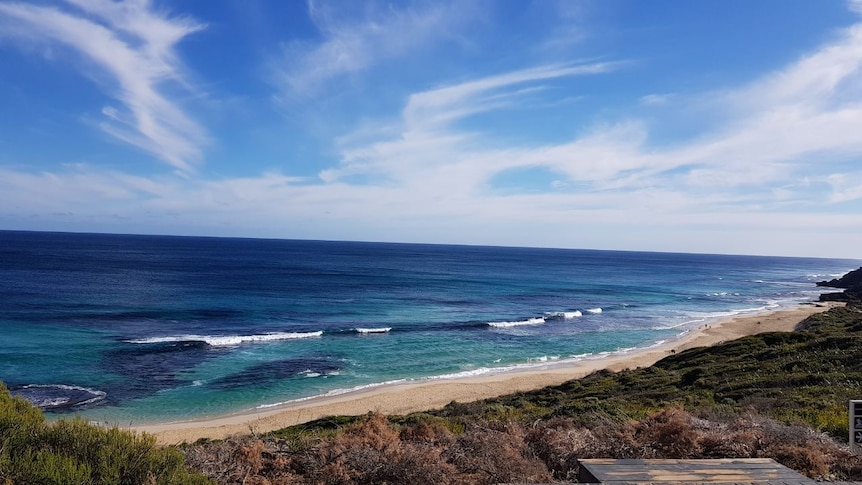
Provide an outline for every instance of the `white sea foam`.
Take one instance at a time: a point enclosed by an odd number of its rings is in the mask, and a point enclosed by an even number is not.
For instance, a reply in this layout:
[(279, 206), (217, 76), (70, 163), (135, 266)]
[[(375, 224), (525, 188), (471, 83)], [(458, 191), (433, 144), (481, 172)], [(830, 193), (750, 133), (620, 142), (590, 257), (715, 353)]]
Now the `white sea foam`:
[(335, 389), (319, 395), (312, 396), (285, 401), (259, 405), (253, 409), (264, 409), (299, 403), (321, 398), (337, 396), (350, 393), (362, 391), (368, 389), (402, 383), (409, 381), (406, 379), (397, 379), (388, 381), (357, 386), (345, 389)]
[(658, 325), (651, 327), (651, 330), (667, 330), (709, 322), (741, 315), (749, 315), (778, 309), (782, 306), (779, 302), (771, 301), (762, 306), (712, 312), (689, 312), (688, 315), (691, 318), (679, 323), (674, 324)]
[[(24, 386), (19, 389), (59, 389), (71, 391), (82, 391), (94, 396), (91, 398), (74, 404), (74, 406), (81, 406), (94, 403), (103, 400), (107, 395), (105, 392), (84, 387), (59, 384), (50, 384), (46, 385), (38, 384), (33, 384)], [(60, 406), (69, 402), (70, 398), (66, 397), (59, 397), (52, 399), (45, 399), (36, 404), (41, 407), (53, 407)]]
[[(629, 347), (597, 353), (586, 353), (574, 355), (570, 355), (565, 357), (555, 355), (530, 358), (526, 362), (496, 367), (482, 367), (449, 374), (446, 374), (415, 379), (420, 381), (435, 380), (447, 380), (458, 379), (487, 374), (496, 374), (569, 365), (578, 362), (605, 358), (610, 355), (624, 354), (636, 350), (643, 348), (651, 348), (659, 345), (666, 341), (662, 340), (657, 342), (651, 343), (642, 347)], [(500, 360), (499, 359), (494, 361), (497, 364)]]
[(690, 315), (702, 319), (711, 319), (729, 317), (749, 313), (761, 312), (776, 308), (779, 305), (771, 304), (757, 307), (752, 307), (737, 309), (732, 309), (727, 311), (705, 312), (690, 312)]
[(705, 321), (705, 319), (698, 319), (694, 320), (687, 320), (680, 323), (663, 325), (657, 325), (650, 327), (650, 330), (671, 330), (682, 327), (693, 325), (697, 323), (701, 323)]
[(234, 346), (249, 342), (262, 342), (297, 339), (318, 337), (322, 336), (323, 331), (316, 331), (314, 332), (288, 332), (272, 333), (252, 335), (230, 335), (222, 336), (200, 335), (184, 335), (146, 338), (126, 341), (129, 343), (138, 344), (144, 344), (193, 341), (204, 342), (212, 346)]
[(582, 311), (576, 310), (575, 311), (555, 312), (546, 312), (546, 319), (561, 319), (568, 320), (583, 316), (582, 315)]
[(390, 327), (368, 328), (362, 328), (358, 327), (354, 330), (360, 334), (383, 333), (388, 333), (393, 329)]
[(482, 375), (501, 371), (501, 368), (495, 368), (481, 367), (479, 368), (472, 369), (454, 373), (426, 377), (421, 379), (422, 381), (435, 380), (447, 380), (458, 379)]
[(594, 308), (584, 310), (588, 313), (594, 314), (598, 314), (602, 313), (602, 308), (598, 307)]
[(560, 359), (560, 356), (550, 356), (544, 355), (546, 356), (542, 356), (528, 359), (528, 362), (541, 362), (556, 361)]
[(48, 399), (42, 400), (35, 404), (36, 406), (44, 408), (58, 407), (64, 405), (69, 402), (69, 398), (57, 398), (53, 399)]
[(494, 322), (490, 322), (486, 325), (497, 328), (505, 328), (528, 325), (537, 325), (544, 324), (546, 321), (544, 317), (538, 317), (520, 321), (510, 321)]
[[(556, 367), (586, 360), (592, 360), (605, 358), (610, 355), (625, 354), (640, 349), (646, 349), (658, 346), (666, 342), (666, 340), (658, 340), (642, 347), (633, 347), (619, 348), (615, 350), (596, 353), (586, 353), (568, 356), (564, 358), (557, 356), (545, 356), (529, 359), (528, 362), (497, 367), (481, 367), (452, 373), (416, 378), (400, 379), (362, 385), (349, 388), (335, 389), (322, 394), (273, 403), (258, 405), (253, 409), (264, 409), (301, 403), (313, 400), (353, 393), (375, 388), (407, 383), (446, 380), (455, 380), (490, 374), (507, 373), (539, 368)], [(502, 359), (495, 359), (494, 363), (499, 363)], [(338, 373), (332, 373), (328, 375), (335, 375)]]

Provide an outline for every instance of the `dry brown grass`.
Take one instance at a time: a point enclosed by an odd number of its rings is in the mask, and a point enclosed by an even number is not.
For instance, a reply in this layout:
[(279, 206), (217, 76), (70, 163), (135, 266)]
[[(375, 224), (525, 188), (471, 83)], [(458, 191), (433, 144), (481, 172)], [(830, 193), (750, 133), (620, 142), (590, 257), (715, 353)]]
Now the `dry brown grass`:
[(572, 479), (577, 473), (577, 460), (583, 458), (681, 458), (696, 459), (719, 458), (771, 458), (812, 478), (830, 479), (834, 478), (859, 479), (862, 465), (862, 459), (828, 437), (801, 426), (789, 426), (752, 414), (727, 418), (717, 417), (706, 418), (694, 416), (679, 408), (669, 408), (641, 421), (616, 424), (609, 422), (589, 430), (572, 426), (562, 420), (550, 421), (537, 425), (530, 439), (531, 445), (558, 479)]
[(827, 479), (862, 479), (862, 459), (826, 436), (800, 426), (788, 426), (753, 414), (738, 416), (695, 416), (680, 408), (669, 408), (639, 421), (619, 422), (609, 419), (588, 430), (567, 417), (541, 420), (527, 426), (514, 422), (487, 421), (474, 423), (457, 435), (439, 422), (422, 422), (394, 426), (384, 415), (372, 414), (336, 433), (291, 440), (280, 438), (248, 438), (197, 444), (186, 448), (187, 464), (223, 484), (281, 485), (286, 484), (486, 484), (506, 482), (525, 483), (575, 479), (580, 458), (745, 458), (769, 457), (812, 478)]

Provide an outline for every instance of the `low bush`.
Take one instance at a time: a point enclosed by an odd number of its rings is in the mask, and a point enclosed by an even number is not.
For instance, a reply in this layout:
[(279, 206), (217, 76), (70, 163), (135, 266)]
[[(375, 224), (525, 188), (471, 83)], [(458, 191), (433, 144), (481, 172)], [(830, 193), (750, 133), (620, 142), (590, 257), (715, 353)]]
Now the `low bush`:
[(191, 473), (185, 468), (183, 455), (175, 450), (157, 447), (153, 436), (135, 434), (115, 428), (104, 428), (90, 424), (80, 419), (62, 420), (48, 424), (39, 410), (23, 399), (11, 396), (5, 386), (0, 382), (0, 482), (11, 484), (201, 484), (211, 483), (204, 476)]
[(606, 420), (589, 429), (570, 418), (539, 420), (527, 426), (514, 421), (477, 421), (456, 436), (439, 422), (423, 419), (404, 425), (395, 425), (381, 415), (372, 414), (334, 434), (294, 448), (284, 438), (266, 437), (259, 439), (249, 437), (219, 442), (200, 443), (186, 447), (187, 463), (223, 484), (255, 483), (262, 484), (432, 484), (546, 483), (556, 480), (572, 481), (578, 476), (578, 459), (591, 458), (771, 458), (812, 478), (821, 479), (859, 480), (862, 476), (862, 458), (823, 434), (802, 426), (785, 424), (751, 413), (736, 414), (721, 412), (696, 415), (676, 406), (637, 420), (624, 421)]
[(551, 427), (544, 425), (537, 430), (538, 436), (530, 440), (531, 444), (544, 459), (557, 478), (566, 479), (576, 476), (577, 458), (678, 458), (699, 459), (722, 458), (771, 458), (812, 478), (827, 479), (859, 479), (862, 459), (823, 434), (817, 433), (806, 427), (783, 424), (765, 417), (751, 414), (735, 416), (719, 415), (698, 417), (678, 408), (670, 408), (646, 419), (619, 425), (610, 424), (587, 431), (574, 425)]

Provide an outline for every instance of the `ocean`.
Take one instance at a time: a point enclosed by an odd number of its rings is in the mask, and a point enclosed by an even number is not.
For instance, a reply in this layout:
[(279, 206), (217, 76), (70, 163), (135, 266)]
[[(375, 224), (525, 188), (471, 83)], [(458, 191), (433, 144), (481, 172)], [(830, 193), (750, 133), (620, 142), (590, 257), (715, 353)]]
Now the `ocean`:
[(654, 345), (718, 318), (775, 309), (817, 299), (816, 281), (834, 278), (860, 266), (855, 260), (466, 246), (0, 231), (0, 378), (13, 393), (31, 400), (52, 415), (77, 414), (91, 420), (122, 424), (141, 424), (204, 418), (400, 381), (443, 379), (543, 366)]

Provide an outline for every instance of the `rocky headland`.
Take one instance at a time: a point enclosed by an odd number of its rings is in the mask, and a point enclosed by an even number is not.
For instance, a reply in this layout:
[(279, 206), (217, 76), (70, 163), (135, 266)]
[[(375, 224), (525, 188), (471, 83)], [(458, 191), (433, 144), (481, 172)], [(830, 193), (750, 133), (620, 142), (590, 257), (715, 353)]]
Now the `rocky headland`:
[(862, 267), (848, 273), (840, 278), (833, 279), (829, 281), (825, 281), (817, 282), (816, 285), (820, 287), (839, 288), (845, 290), (841, 292), (825, 293), (820, 296), (820, 301), (835, 301), (862, 304)]

